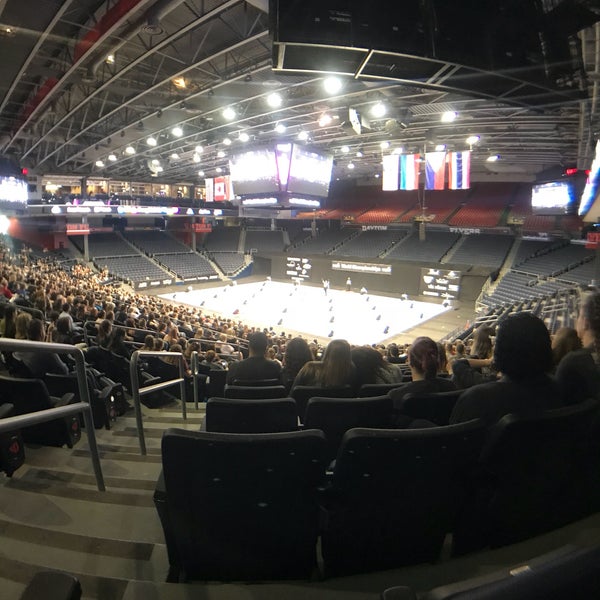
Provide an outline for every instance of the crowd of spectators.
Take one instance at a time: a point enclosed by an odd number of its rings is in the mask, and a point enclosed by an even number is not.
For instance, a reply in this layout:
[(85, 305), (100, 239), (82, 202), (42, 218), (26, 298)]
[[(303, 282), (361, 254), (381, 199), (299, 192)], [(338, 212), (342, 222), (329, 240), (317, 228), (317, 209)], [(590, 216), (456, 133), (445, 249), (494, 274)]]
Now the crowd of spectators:
[[(283, 385), (290, 394), (298, 384), (331, 388), (347, 386), (357, 391), (364, 384), (401, 384), (406, 381), (408, 369), (412, 380), (396, 391), (395, 404), (400, 405), (403, 397), (410, 393), (437, 392), (465, 389), (452, 414), (452, 423), (480, 417), (490, 424), (509, 412), (537, 412), (598, 396), (600, 388), (600, 294), (594, 292), (583, 299), (576, 329), (561, 329), (552, 340), (542, 321), (526, 312), (506, 318), (497, 328), (482, 326), (476, 330), (472, 342), (457, 341), (443, 346), (427, 337), (418, 337), (411, 346), (393, 344), (352, 347), (346, 340), (333, 340), (324, 348), (313, 340), (250, 326), (238, 320), (207, 313), (201, 309), (169, 302), (106, 283), (102, 276), (83, 264), (71, 264), (66, 270), (50, 258), (14, 253), (7, 246), (0, 250), (0, 293), (4, 315), (0, 321), (0, 336), (84, 345), (83, 331), (91, 322), (94, 343), (126, 359), (135, 348), (158, 351), (168, 350), (184, 353), (188, 375), (192, 351), (199, 352), (202, 365), (210, 369), (227, 370), (227, 383), (256, 379), (274, 381)], [(56, 365), (41, 365), (29, 355), (22, 358), (37, 375), (40, 368), (58, 371)]]

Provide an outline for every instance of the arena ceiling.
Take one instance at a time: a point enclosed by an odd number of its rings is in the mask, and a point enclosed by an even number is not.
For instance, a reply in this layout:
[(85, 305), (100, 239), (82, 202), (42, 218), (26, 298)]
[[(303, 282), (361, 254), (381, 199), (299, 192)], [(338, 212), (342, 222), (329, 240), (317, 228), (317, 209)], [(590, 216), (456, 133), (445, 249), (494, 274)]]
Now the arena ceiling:
[[(600, 136), (600, 9), (585, 0), (565, 0), (574, 5), (585, 4), (588, 16), (583, 29), (571, 36), (572, 69), (569, 76), (549, 86), (531, 85), (527, 75), (464, 69), (454, 62), (420, 59), (393, 52), (374, 52), (366, 47), (355, 64), (347, 61), (335, 68), (342, 77), (342, 89), (331, 96), (324, 91), (326, 49), (283, 43), (273, 38), (267, 0), (35, 0), (0, 0), (0, 153), (41, 174), (87, 175), (120, 180), (145, 181), (153, 175), (167, 182), (195, 182), (228, 168), (228, 155), (252, 145), (294, 140), (304, 131), (309, 145), (335, 155), (334, 177), (370, 178), (381, 172), (382, 152), (421, 152), (443, 143), (450, 149), (465, 150), (467, 135), (480, 136), (472, 147), (474, 174), (505, 173), (523, 180), (555, 168), (573, 166), (588, 168), (591, 162), (594, 140)], [(349, 126), (348, 109), (353, 107), (365, 117), (375, 103), (386, 104), (386, 115), (365, 119), (360, 135)], [(275, 91), (283, 98), (279, 107), (268, 106), (266, 98)], [(457, 113), (453, 123), (440, 121), (446, 112)], [(222, 117), (227, 106), (236, 112), (232, 121)], [(494, 164), (486, 161), (491, 154), (501, 157)], [(562, 0), (545, 0), (548, 5), (560, 5)], [(324, 114), (332, 120), (324, 125)], [(157, 144), (148, 146), (150, 136)]]

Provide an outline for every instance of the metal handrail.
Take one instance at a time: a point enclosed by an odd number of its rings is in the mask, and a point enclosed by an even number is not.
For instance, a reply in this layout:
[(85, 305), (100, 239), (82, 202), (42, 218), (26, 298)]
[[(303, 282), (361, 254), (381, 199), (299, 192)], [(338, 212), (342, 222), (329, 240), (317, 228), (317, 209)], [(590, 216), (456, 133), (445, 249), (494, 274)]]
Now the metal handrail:
[(40, 352), (60, 354), (68, 354), (74, 356), (76, 374), (79, 391), (79, 397), (82, 401), (74, 404), (11, 417), (0, 421), (0, 432), (8, 431), (18, 426), (23, 427), (49, 421), (64, 416), (79, 413), (83, 415), (90, 453), (98, 490), (105, 491), (105, 486), (98, 451), (96, 440), (85, 367), (84, 355), (81, 349), (73, 345), (0, 338), (0, 351)]
[[(132, 385), (131, 391), (134, 404), (140, 451), (142, 455), (147, 455), (143, 425), (143, 418), (141, 408), (141, 396), (170, 387), (176, 384), (180, 384), (180, 390), (182, 409), (182, 419), (187, 420), (186, 404), (185, 373), (185, 360), (183, 354), (179, 352), (151, 351), (143, 351), (137, 350), (133, 352), (130, 361), (130, 373)], [(139, 372), (138, 365), (140, 357), (148, 357), (150, 356), (161, 358), (167, 356), (172, 356), (178, 358), (179, 373), (179, 377), (174, 379), (140, 388), (139, 379)]]

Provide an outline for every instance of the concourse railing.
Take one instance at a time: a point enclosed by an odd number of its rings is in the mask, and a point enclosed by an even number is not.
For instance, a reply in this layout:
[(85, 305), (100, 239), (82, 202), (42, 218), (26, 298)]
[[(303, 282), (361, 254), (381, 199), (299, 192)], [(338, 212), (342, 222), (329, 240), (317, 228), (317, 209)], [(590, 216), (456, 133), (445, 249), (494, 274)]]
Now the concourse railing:
[[(185, 360), (181, 352), (149, 351), (143, 351), (137, 350), (131, 355), (130, 364), (130, 372), (132, 387), (131, 393), (134, 404), (140, 451), (142, 455), (147, 455), (143, 425), (143, 417), (141, 407), (141, 397), (173, 386), (179, 384), (180, 388), (180, 395), (182, 410), (182, 419), (187, 420), (186, 403), (187, 399), (186, 394), (186, 385)], [(179, 369), (179, 377), (143, 387), (140, 387), (140, 373), (139, 364), (141, 359), (148, 357), (164, 358), (169, 356), (176, 357)]]
[(68, 405), (10, 417), (0, 420), (0, 433), (45, 422), (79, 413), (83, 415), (87, 439), (98, 490), (105, 491), (105, 487), (96, 440), (85, 367), (84, 355), (81, 349), (71, 345), (0, 338), (0, 351), (17, 352), (41, 352), (59, 354), (67, 354), (74, 357), (80, 402)]

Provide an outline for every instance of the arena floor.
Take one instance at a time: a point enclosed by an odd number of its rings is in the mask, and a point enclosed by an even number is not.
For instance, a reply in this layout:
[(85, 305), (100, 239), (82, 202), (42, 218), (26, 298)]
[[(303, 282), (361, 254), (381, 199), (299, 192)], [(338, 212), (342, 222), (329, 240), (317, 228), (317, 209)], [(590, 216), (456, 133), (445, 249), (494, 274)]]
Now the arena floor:
[[(354, 344), (366, 344), (379, 343), (402, 338), (402, 334), (432, 325), (431, 321), (444, 314), (452, 311), (453, 306), (445, 306), (440, 302), (423, 301), (415, 299), (371, 294), (361, 294), (357, 291), (330, 289), (326, 296), (321, 287), (264, 280), (242, 284), (179, 290), (159, 296), (179, 303), (200, 307), (204, 310), (217, 313), (227, 318), (239, 319), (251, 325), (274, 328), (276, 332), (299, 333), (306, 337), (324, 340), (331, 338), (343, 338)], [(416, 337), (412, 334), (409, 341)]]

